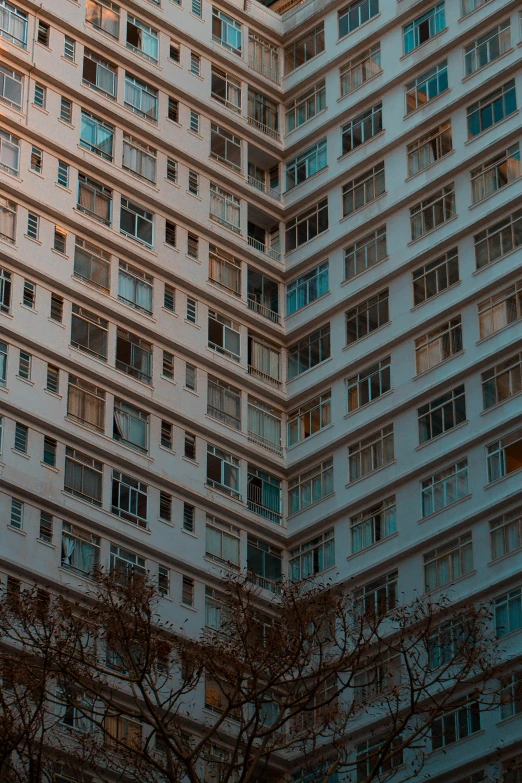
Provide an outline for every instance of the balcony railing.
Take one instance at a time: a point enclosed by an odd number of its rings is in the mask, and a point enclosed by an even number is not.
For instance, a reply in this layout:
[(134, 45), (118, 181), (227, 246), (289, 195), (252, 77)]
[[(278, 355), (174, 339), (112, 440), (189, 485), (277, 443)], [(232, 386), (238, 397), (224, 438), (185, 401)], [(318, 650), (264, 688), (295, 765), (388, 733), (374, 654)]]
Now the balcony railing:
[(257, 586), (263, 589), (268, 590), (274, 593), (282, 593), (282, 588), (279, 582), (272, 581), (252, 572), (248, 572), (248, 581)]
[(249, 430), (248, 433), (248, 440), (280, 456), (283, 454), (283, 450), (280, 444), (277, 444), (260, 435)]
[(277, 261), (281, 261), (281, 253), (269, 247), (260, 241), (254, 238), (255, 237), (248, 236), (248, 244), (255, 249), (264, 254)]
[(282, 382), (280, 379), (273, 377), (251, 365), (248, 365), (248, 373), (253, 376), (258, 378), (264, 382), (276, 386), (280, 386)]
[(255, 58), (249, 57), (249, 67), (269, 79), (273, 81), (278, 83), (280, 81), (279, 74), (279, 68), (263, 61)]
[(264, 133), (278, 140), (280, 139), (280, 135), (278, 131), (273, 129), (250, 116), (247, 116), (247, 120), (250, 125)]
[(272, 188), (264, 183), (263, 181), (257, 179), (250, 175), (248, 175), (248, 183), (256, 189), (275, 199), (280, 200), (281, 198), (281, 194), (279, 190)]
[(248, 298), (248, 307), (259, 314), (275, 323), (280, 323), (280, 315), (276, 312), (258, 302), (252, 298)]

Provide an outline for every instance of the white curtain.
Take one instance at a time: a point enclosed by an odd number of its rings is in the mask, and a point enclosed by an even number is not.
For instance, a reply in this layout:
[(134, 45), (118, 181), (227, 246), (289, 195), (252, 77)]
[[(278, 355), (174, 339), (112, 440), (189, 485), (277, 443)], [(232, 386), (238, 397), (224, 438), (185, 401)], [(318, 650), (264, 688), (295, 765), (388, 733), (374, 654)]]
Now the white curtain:
[(249, 404), (249, 431), (255, 434), (279, 447), (281, 439), (281, 421), (268, 413)]
[(254, 339), (251, 339), (251, 363), (254, 368), (275, 379), (280, 379), (280, 358), (279, 353)]

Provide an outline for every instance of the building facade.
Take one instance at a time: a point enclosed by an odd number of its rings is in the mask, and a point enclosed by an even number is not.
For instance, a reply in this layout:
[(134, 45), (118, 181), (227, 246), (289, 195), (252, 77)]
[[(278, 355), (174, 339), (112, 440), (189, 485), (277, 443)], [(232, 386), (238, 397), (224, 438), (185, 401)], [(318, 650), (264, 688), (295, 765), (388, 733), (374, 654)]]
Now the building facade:
[[(96, 564), (148, 569), (169, 601), (169, 619), (180, 617), (194, 634), (214, 621), (212, 596), (224, 569), (246, 570), (267, 595), (282, 577), (344, 580), (368, 601), (391, 603), (425, 593), (492, 599), (497, 632), (513, 655), (520, 651), (522, 624), (522, 361), (521, 14), (519, 0), (307, 0), (299, 5), (232, 0), (0, 0), (0, 569), (11, 590), (36, 578), (55, 585), (81, 586)], [(497, 768), (517, 752), (521, 734), (518, 699), (511, 710), (486, 712), (456, 747), (427, 760), (430, 773), (450, 782), (491, 770), (491, 748), (504, 742)]]

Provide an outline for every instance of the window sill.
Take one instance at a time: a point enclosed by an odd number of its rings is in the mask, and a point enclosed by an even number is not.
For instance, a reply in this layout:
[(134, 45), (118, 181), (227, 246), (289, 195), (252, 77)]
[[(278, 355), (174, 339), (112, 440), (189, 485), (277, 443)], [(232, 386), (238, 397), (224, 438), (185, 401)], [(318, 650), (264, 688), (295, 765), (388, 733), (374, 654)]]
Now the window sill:
[(36, 539), (37, 543), (38, 543), (44, 546), (53, 550), (56, 549), (56, 545), (51, 542), (45, 541), (39, 537)]
[(331, 356), (326, 359), (311, 367), (299, 374), (289, 379), (288, 377), (286, 380), (287, 385), (296, 381), (300, 379), (314, 371), (317, 367), (324, 366), (328, 362), (333, 361), (333, 356)]
[(44, 108), (37, 105), (33, 102), (31, 105), (33, 108), (46, 115), (47, 116), (49, 116), (49, 111)]
[(520, 324), (520, 318), (504, 326), (500, 329), (478, 340), (475, 344), (478, 346), (490, 339), (504, 332), (510, 328), (515, 324)]
[(62, 322), (56, 320), (48, 316), (47, 321), (50, 323), (60, 327), (60, 328), (65, 329), (66, 327), (66, 325)]
[(318, 500), (295, 512), (291, 514), (289, 512), (287, 515), (288, 520), (296, 518), (300, 514), (305, 513), (308, 509), (316, 507), (319, 504), (335, 495), (335, 491), (334, 491), (324, 496)]
[(519, 250), (521, 246), (519, 246), (507, 252), (503, 255), (477, 269), (472, 272), (472, 275), (477, 275), (484, 271), (484, 270), (488, 269), (492, 267), (496, 264), (500, 262), (505, 258), (508, 257)]
[(184, 534), (196, 539), (198, 539), (199, 538), (195, 532), (193, 532), (189, 531), (182, 527), (181, 528), (181, 532), (185, 533)]
[(169, 448), (160, 444), (158, 445), (158, 449), (171, 455), (175, 455), (177, 453), (172, 449), (174, 448)]
[(22, 536), (27, 536), (27, 532), (23, 530), (17, 528), (9, 524), (6, 525), (6, 526), (8, 530)]
[(389, 319), (386, 323), (362, 337), (353, 342), (348, 345), (345, 345), (342, 350), (344, 352), (349, 350), (353, 347), (361, 343), (384, 329), (393, 322)]
[(472, 493), (469, 493), (464, 496), (453, 502), (448, 504), (442, 508), (430, 513), (430, 514), (423, 517), (417, 521), (418, 524), (422, 524), (427, 521), (428, 521), (442, 513), (449, 508), (453, 508), (458, 505), (468, 500), (472, 497)]
[(152, 381), (149, 383), (140, 380), (132, 375), (121, 370), (112, 365), (106, 364), (105, 366), (109, 367), (115, 372), (137, 383), (141, 386), (153, 392), (155, 387), (153, 386)]
[(488, 490), (492, 487), (497, 487), (500, 483), (504, 482), (510, 478), (514, 475), (518, 474), (520, 475), (522, 468), (518, 468), (517, 470), (512, 471), (501, 477), (485, 485), (483, 489)]
[(17, 374), (15, 377), (20, 381), (32, 387), (36, 386), (34, 385), (36, 384), (32, 381), (28, 379), (23, 378)]
[(346, 93), (337, 99), (337, 103), (341, 102), (346, 98), (355, 93), (367, 84), (371, 82), (383, 74), (382, 68), (378, 73), (375, 74), (358, 86), (352, 90)]
[(24, 238), (40, 246), (42, 245), (42, 242), (36, 238), (30, 236), (26, 234), (24, 234)]
[(178, 189), (181, 189), (181, 187), (178, 181), (173, 181), (173, 180), (166, 177), (164, 177), (164, 181), (168, 183), (170, 185)]
[(50, 465), (42, 461), (40, 463), (42, 467), (44, 467), (49, 470), (57, 474), (59, 474), (59, 469), (55, 466)]
[(189, 320), (185, 318), (186, 319), (183, 319), (186, 324), (190, 326), (199, 330), (201, 330), (201, 326), (200, 325)]
[(407, 183), (413, 180), (421, 174), (429, 171), (435, 166), (443, 160), (445, 160), (451, 156), (455, 154), (456, 150), (453, 149), (438, 158), (427, 166), (406, 178), (405, 181)]
[(328, 108), (326, 105), (325, 108), (315, 114), (304, 122), (292, 129), (291, 131), (285, 132), (284, 137), (286, 139), (294, 133), (312, 121), (316, 117), (321, 115), (327, 112)]
[(342, 42), (344, 42), (349, 36), (353, 35), (360, 30), (365, 28), (365, 27), (381, 17), (381, 13), (379, 12), (370, 18), (354, 29), (350, 31), (343, 36), (338, 38), (336, 44), (337, 45)]
[(422, 449), (435, 442), (439, 441), (443, 438), (460, 429), (467, 425), (469, 422), (468, 418), (464, 421), (459, 423), (459, 424), (429, 440), (423, 443), (418, 445), (415, 449), (416, 452)]
[(382, 130), (353, 149), (343, 154), (337, 158), (337, 162), (342, 162), (350, 156), (357, 152), (360, 149), (365, 147), (371, 143), (375, 139), (377, 139), (384, 135), (387, 130), (383, 128)]
[(459, 280), (456, 282), (444, 289), (443, 289), (436, 294), (413, 306), (410, 310), (410, 312), (414, 312), (429, 302), (433, 301), (444, 294), (448, 291), (453, 289), (459, 285), (463, 281)]
[(496, 123), (493, 124), (488, 128), (482, 131), (476, 135), (470, 138), (465, 142), (465, 146), (471, 145), (476, 140), (480, 139), (495, 128), (496, 128), (507, 122), (512, 118), (520, 114), (520, 109), (518, 109), (513, 112)]
[(369, 208), (374, 204), (378, 202), (388, 196), (388, 191), (386, 190), (376, 198), (348, 214), (343, 216), (339, 221), (340, 224), (347, 221), (357, 214), (363, 212)]
[(459, 356), (465, 353), (465, 351), (463, 348), (462, 350), (445, 359), (441, 362), (414, 376), (412, 381), (415, 381), (424, 377), (431, 372), (440, 367), (445, 365), (449, 362), (453, 360), (457, 356)]
[(387, 391), (376, 398), (368, 402), (352, 411), (351, 411), (344, 415), (344, 420), (348, 419), (352, 417), (361, 411), (365, 410), (370, 406), (376, 403), (380, 400), (389, 396), (393, 394), (395, 388), (392, 388)]
[(164, 312), (169, 316), (178, 318), (179, 316), (180, 315), (176, 312), (172, 310), (170, 310), (164, 307), (162, 307), (162, 312)]
[(182, 602), (179, 602), (179, 605), (183, 608), (191, 611), (195, 613), (197, 613), (197, 609), (193, 606), (191, 606)]
[(432, 105), (436, 102), (441, 98), (451, 92), (451, 88), (448, 88), (437, 95), (429, 101), (421, 105), (409, 112), (404, 115), (403, 119), (406, 120), (418, 113), (427, 107)]
[(183, 389), (193, 395), (197, 397), (199, 397), (200, 396), (198, 392), (185, 386), (184, 385)]
[(347, 561), (350, 561), (360, 556), (365, 553), (374, 549), (380, 545), (399, 536), (399, 531), (395, 531), (395, 532), (386, 537), (381, 539), (362, 549), (355, 553), (350, 554), (346, 558)]
[(411, 240), (407, 243), (407, 247), (410, 247), (420, 242), (427, 237), (429, 237), (444, 226), (448, 225), (458, 219), (459, 215), (457, 213), (447, 220), (441, 223), (429, 231), (416, 238)]
[(304, 185), (320, 176), (321, 174), (329, 169), (328, 164), (306, 179), (300, 182), (288, 189), (283, 192), (282, 195), (285, 196), (291, 195)]
[(353, 481), (349, 481), (345, 486), (346, 489), (349, 489), (368, 478), (369, 476), (373, 476), (391, 466), (397, 463), (396, 457), (385, 464), (376, 469), (369, 472)]
[(522, 390), (493, 405), (481, 411), (479, 415), (483, 416), (487, 415), (492, 410), (498, 409), (507, 403), (512, 399), (516, 399), (522, 395)]
[(442, 753), (446, 756), (450, 750), (456, 746), (459, 746), (468, 741), (480, 736), (485, 735), (485, 729), (482, 729), (447, 745), (441, 746), (441, 747), (431, 751), (428, 755), (429, 758), (433, 757), (436, 754)]
[(330, 232), (330, 228), (327, 229), (318, 234), (314, 237), (288, 251), (281, 251), (281, 254), (286, 257), (298, 252), (303, 248), (308, 246), (314, 241), (318, 238), (324, 236)]
[(33, 307), (31, 307), (28, 305), (23, 304), (23, 302), (20, 302), (20, 307), (27, 312), (31, 312), (36, 315), (38, 315), (38, 310)]
[(195, 467), (199, 467), (199, 462), (198, 462), (194, 459), (189, 458), (184, 455), (181, 456), (182, 460)]
[(159, 516), (158, 515), (157, 519), (160, 523), (172, 528), (175, 528), (176, 526), (171, 520), (167, 520), (162, 518)]
[(310, 442), (310, 440), (326, 430), (331, 429), (334, 425), (333, 421), (329, 423), (331, 424), (326, 425), (309, 436), (309, 437), (305, 438), (290, 446), (286, 445), (286, 452), (290, 452), (292, 451), (302, 444)]
[(60, 59), (66, 63), (73, 66), (74, 67), (78, 68), (78, 63), (75, 61), (68, 58), (63, 55), (62, 55)]
[(449, 27), (445, 27), (445, 28), (437, 33), (426, 41), (425, 41), (400, 57), (400, 62), (406, 60), (409, 56), (418, 52), (424, 48), (430, 43), (438, 38), (448, 31)]
[(487, 68), (503, 59), (509, 55), (516, 49), (512, 46), (504, 52), (499, 56), (490, 61), (480, 68), (467, 75), (462, 78), (462, 83), (465, 83), (471, 79), (476, 75), (484, 72)]
[(485, 197), (479, 201), (472, 204), (467, 209), (472, 210), (480, 206), (499, 194), (500, 193), (504, 193), (510, 187), (520, 182), (522, 175), (507, 184)]
[(69, 258), (70, 257), (66, 254), (56, 250), (55, 248), (51, 248), (51, 252), (61, 258), (68, 260)]
[(294, 311), (290, 314), (284, 316), (285, 320), (292, 318), (292, 317), (305, 311), (311, 307), (317, 302), (322, 300), (331, 294), (330, 290), (323, 294), (307, 304)]
[(194, 193), (187, 189), (186, 190), (186, 194), (199, 201), (202, 202), (203, 200), (199, 195)]
[(229, 494), (225, 491), (213, 486), (209, 485), (205, 482), (204, 486), (207, 490), (218, 493), (220, 496), (225, 497), (234, 502), (244, 507), (243, 501), (241, 495), (235, 495)]

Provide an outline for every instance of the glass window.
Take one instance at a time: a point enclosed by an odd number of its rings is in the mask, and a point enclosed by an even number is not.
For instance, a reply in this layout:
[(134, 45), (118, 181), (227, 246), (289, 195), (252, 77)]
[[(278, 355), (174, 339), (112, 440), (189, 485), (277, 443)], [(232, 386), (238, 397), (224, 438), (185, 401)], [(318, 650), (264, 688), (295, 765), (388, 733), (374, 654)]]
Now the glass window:
[(147, 413), (128, 403), (122, 400), (115, 398), (114, 402), (113, 421), (113, 438), (144, 453), (148, 453), (148, 445), (149, 417)]
[(314, 466), (303, 473), (289, 480), (288, 485), (288, 494), (289, 514), (291, 515), (296, 513), (319, 501), (333, 493), (334, 489), (333, 484), (333, 459), (329, 458), (323, 462)]
[(22, 106), (23, 76), (17, 72), (0, 65), (0, 100), (10, 106), (21, 111)]
[(518, 507), (513, 510), (502, 515), (489, 522), (490, 530), (492, 559), (494, 560), (510, 553), (516, 551), (522, 547), (522, 508)]
[(157, 123), (158, 115), (158, 90), (138, 79), (126, 71), (125, 78), (124, 105), (132, 111), (150, 122)]
[(417, 239), (435, 229), (455, 216), (456, 212), (454, 183), (451, 183), (410, 208), (410, 217), (411, 237), (412, 241)]
[(207, 482), (211, 487), (216, 488), (234, 497), (240, 499), (240, 460), (233, 455), (211, 444), (207, 444)]
[(405, 88), (406, 96), (406, 113), (408, 114), (417, 109), (420, 108), (443, 92), (448, 89), (448, 76), (447, 61), (445, 60), (436, 66), (425, 72), (406, 84)]
[(407, 145), (408, 171), (408, 176), (413, 176), (427, 168), (441, 158), (448, 154), (452, 151), (452, 137), (451, 122), (447, 121), (421, 136), (413, 142)]
[(123, 137), (123, 150), (122, 167), (150, 182), (156, 183), (156, 164), (157, 152), (155, 148), (124, 132)]
[(425, 479), (421, 480), (421, 505), (422, 517), (428, 516), (454, 503), (468, 495), (468, 469), (467, 458), (439, 471)]
[(110, 0), (87, 0), (86, 7), (86, 21), (97, 27), (115, 38), (119, 38), (120, 7)]
[(348, 412), (351, 412), (377, 399), (391, 389), (391, 359), (388, 355), (387, 357), (368, 366), (349, 378), (345, 381), (347, 389), (347, 404)]
[(465, 74), (469, 75), (484, 67), (499, 57), (511, 47), (511, 38), (510, 19), (508, 18), (496, 27), (488, 31), (470, 44), (464, 48)]
[(384, 161), (345, 184), (342, 189), (342, 195), (343, 217), (351, 214), (375, 200), (385, 193), (385, 174)]
[(289, 73), (319, 54), (325, 50), (324, 21), (300, 38), (284, 50), (285, 70), (285, 74)]
[(404, 53), (407, 54), (433, 37), (445, 29), (445, 5), (442, 1), (403, 27), (404, 49)]
[(111, 189), (105, 186), (83, 173), (79, 173), (78, 178), (78, 198), (77, 209), (82, 212), (107, 225), (111, 226), (112, 216), (112, 199), (113, 193)]
[(128, 14), (127, 19), (126, 44), (128, 48), (150, 61), (157, 63), (159, 58), (159, 40), (157, 31), (137, 18)]
[(290, 551), (290, 578), (295, 582), (308, 578), (325, 570), (335, 565), (335, 549), (334, 528), (331, 529)]
[(507, 288), (479, 303), (478, 307), (480, 334), (481, 339), (482, 339), (516, 322), (522, 318), (522, 281), (518, 281)]
[(389, 322), (389, 290), (385, 289), (377, 295), (361, 303), (346, 313), (346, 337), (347, 345), (351, 345)]
[(242, 46), (242, 27), (239, 22), (227, 15), (217, 8), (213, 6), (212, 11), (212, 39), (235, 54), (241, 56)]
[(474, 103), (467, 108), (468, 138), (472, 138), (482, 133), (512, 114), (516, 112), (517, 108), (515, 81), (511, 80), (500, 87)]
[(285, 230), (286, 244), (286, 252), (290, 252), (305, 243), (311, 240), (328, 229), (329, 225), (328, 218), (328, 200), (327, 197), (312, 207), (300, 213), (287, 222)]
[(367, 49), (341, 67), (340, 72), (340, 92), (342, 97), (348, 94), (382, 72), (381, 63), (381, 53), (380, 42)]
[(212, 64), (211, 77), (211, 96), (230, 109), (237, 112), (241, 112), (241, 82), (233, 76)]
[(73, 303), (72, 307), (71, 330), (71, 345), (80, 350), (86, 352), (103, 361), (107, 361), (107, 351), (108, 321), (88, 310)]
[(105, 399), (106, 395), (105, 390), (81, 378), (70, 374), (68, 382), (67, 416), (78, 421), (87, 426), (93, 427), (101, 431), (105, 430)]
[(5, 131), (0, 130), (0, 168), (16, 176), (18, 175), (19, 171), (20, 147), (20, 142), (19, 138)]
[(221, 563), (237, 568), (239, 567), (240, 559), (240, 529), (215, 517), (207, 515), (206, 520), (206, 556)]
[(99, 155), (103, 158), (112, 162), (113, 158), (113, 149), (115, 128), (111, 125), (103, 120), (82, 110), (81, 115), (81, 124), (80, 145)]
[(343, 155), (352, 151), (378, 134), (383, 130), (382, 121), (382, 102), (379, 103), (356, 116), (348, 123), (342, 127), (342, 141), (341, 154)]
[(95, 505), (101, 506), (102, 496), (102, 486), (103, 464), (99, 461), (75, 449), (66, 446), (64, 491), (74, 495)]
[(387, 538), (396, 532), (396, 505), (395, 496), (390, 497), (350, 518), (351, 538), (351, 549), (353, 554), (363, 550)]
[(117, 331), (116, 352), (116, 368), (144, 383), (152, 384), (152, 345), (138, 336), (131, 333), (118, 327)]
[(393, 461), (394, 457), (394, 431), (393, 424), (390, 424), (373, 433), (367, 437), (348, 446), (349, 482), (355, 481), (375, 471)]
[(387, 245), (386, 224), (357, 240), (351, 245), (345, 248), (344, 252), (345, 274), (345, 279), (347, 280), (363, 272), (383, 260), (387, 257)]
[(76, 236), (74, 263), (74, 275), (106, 292), (110, 291), (110, 254), (98, 247)]
[(148, 315), (152, 315), (153, 283), (153, 278), (142, 271), (120, 260), (119, 265), (118, 288), (118, 299)]
[(153, 247), (153, 237), (154, 215), (134, 202), (122, 197), (121, 201), (120, 224), (120, 233), (150, 247)]
[(459, 281), (458, 249), (454, 248), (435, 260), (426, 264), (413, 272), (413, 291), (414, 305), (418, 305), (450, 287)]
[(293, 345), (289, 346), (287, 354), (288, 358), (288, 378), (291, 379), (310, 369), (329, 358), (331, 354), (330, 335), (330, 324), (327, 325), (311, 333)]
[(485, 162), (477, 168), (471, 171), (472, 198), (472, 204), (477, 203), (505, 187), (520, 177), (522, 173), (519, 144), (517, 143), (506, 150)]
[(338, 33), (340, 39), (357, 28), (379, 13), (379, 0), (355, 0), (338, 12)]
[(463, 349), (461, 315), (439, 326), (415, 340), (415, 353), (417, 374), (423, 373), (437, 366), (448, 359), (457, 354)]
[(0, 0), (0, 35), (23, 49), (27, 49), (28, 31), (28, 14), (5, 0)]
[(482, 373), (483, 406), (485, 410), (506, 400), (518, 394), (522, 391), (522, 354), (518, 354), (502, 362)]
[(89, 531), (77, 526), (64, 521), (62, 527), (61, 567), (85, 575), (93, 575), (96, 568), (98, 568), (100, 559), (100, 538)]
[(472, 534), (470, 532), (456, 538), (424, 555), (425, 592), (429, 592), (443, 587), (473, 571)]
[(207, 414), (213, 418), (223, 423), (236, 429), (241, 429), (241, 390), (211, 375), (208, 376)]
[(213, 350), (237, 361), (240, 361), (240, 329), (239, 324), (212, 310), (209, 310), (208, 325), (208, 346)]
[(418, 410), (419, 442), (421, 444), (439, 436), (466, 421), (466, 409), (464, 384), (459, 386), (422, 406)]
[(323, 79), (310, 88), (301, 93), (288, 104), (286, 108), (286, 132), (288, 133), (311, 119), (326, 108), (326, 99), (325, 80)]
[(214, 220), (235, 232), (240, 234), (240, 221), (241, 217), (240, 200), (237, 196), (225, 190), (215, 183), (210, 182), (210, 217)]
[(293, 159), (286, 163), (286, 189), (287, 191), (304, 182), (327, 166), (327, 140), (324, 138), (297, 156)]
[(491, 483), (522, 468), (522, 433), (518, 430), (502, 437), (501, 439), (487, 446), (486, 450), (488, 477), (488, 482)]
[(287, 434), (287, 443), (288, 447), (292, 446), (305, 440), (331, 423), (331, 391), (329, 390), (309, 400), (288, 413)]
[(119, 471), (113, 470), (112, 477), (112, 498), (111, 507), (112, 513), (141, 527), (147, 527), (147, 485), (143, 482), (133, 477)]
[(115, 99), (117, 90), (117, 69), (118, 68), (86, 48), (84, 51), (83, 70), (83, 82), (93, 89), (98, 90), (110, 98)]
[(301, 275), (287, 285), (287, 315), (289, 315), (314, 301), (328, 292), (329, 288), (329, 263), (326, 261), (303, 275)]
[(241, 139), (215, 123), (211, 122), (211, 133), (210, 156), (222, 163), (238, 171), (241, 171)]

